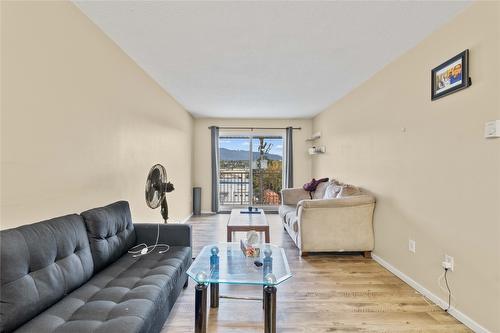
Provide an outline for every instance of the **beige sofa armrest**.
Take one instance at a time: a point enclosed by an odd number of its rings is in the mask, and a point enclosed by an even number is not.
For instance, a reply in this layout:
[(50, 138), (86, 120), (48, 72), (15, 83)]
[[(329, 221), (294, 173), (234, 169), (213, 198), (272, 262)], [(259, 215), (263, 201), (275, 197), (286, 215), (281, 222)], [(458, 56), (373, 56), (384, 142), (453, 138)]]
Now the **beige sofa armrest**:
[(284, 205), (297, 205), (298, 202), (305, 199), (309, 199), (310, 198), (309, 193), (302, 188), (289, 188), (287, 189), (282, 189), (281, 191), (282, 197), (282, 201)]
[(368, 195), (360, 195), (358, 196), (354, 196), (342, 198), (326, 199), (306, 200), (302, 200), (298, 202), (297, 207), (298, 212), (299, 207), (308, 208), (326, 208), (349, 207), (358, 206), (370, 204), (375, 203), (375, 197)]
[(375, 206), (375, 200), (374, 196), (363, 194), (358, 196), (352, 196), (343, 198), (312, 200), (303, 200), (297, 206), (298, 229), (297, 236), (297, 245), (302, 252), (345, 251), (372, 251), (374, 247), (373, 214)]

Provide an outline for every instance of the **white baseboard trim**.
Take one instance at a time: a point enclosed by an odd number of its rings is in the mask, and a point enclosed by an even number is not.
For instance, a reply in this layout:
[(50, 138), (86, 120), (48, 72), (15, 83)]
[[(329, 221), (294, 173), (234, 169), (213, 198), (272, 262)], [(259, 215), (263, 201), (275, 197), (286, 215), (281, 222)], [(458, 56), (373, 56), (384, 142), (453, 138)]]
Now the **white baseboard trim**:
[[(431, 301), (443, 309), (447, 308), (447, 302), (436, 295), (408, 276), (377, 255), (372, 253), (372, 257), (375, 261), (395, 275)], [(448, 312), (451, 315), (475, 332), (478, 333), (492, 333), (469, 317), (452, 306), (451, 307)]]

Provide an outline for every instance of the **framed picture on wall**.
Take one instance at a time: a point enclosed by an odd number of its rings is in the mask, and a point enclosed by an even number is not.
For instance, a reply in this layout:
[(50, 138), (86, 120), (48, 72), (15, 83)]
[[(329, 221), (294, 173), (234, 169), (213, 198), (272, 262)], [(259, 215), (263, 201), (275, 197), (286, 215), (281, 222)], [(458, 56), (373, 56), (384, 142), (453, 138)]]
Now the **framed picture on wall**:
[(467, 49), (438, 66), (431, 70), (431, 100), (437, 99), (466, 88), (471, 85), (471, 81), (469, 77), (469, 50)]

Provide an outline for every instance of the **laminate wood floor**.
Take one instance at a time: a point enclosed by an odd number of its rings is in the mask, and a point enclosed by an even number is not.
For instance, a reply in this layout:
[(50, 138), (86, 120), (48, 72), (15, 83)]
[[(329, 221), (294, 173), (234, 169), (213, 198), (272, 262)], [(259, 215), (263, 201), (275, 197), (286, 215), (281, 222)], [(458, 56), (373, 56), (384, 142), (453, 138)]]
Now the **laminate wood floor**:
[[(471, 332), (468, 328), (434, 304), (424, 298), (408, 285), (371, 259), (366, 259), (361, 255), (313, 255), (304, 258), (298, 257), (298, 251), (288, 234), (283, 230), (279, 216), (267, 214), (270, 225), (271, 242), (284, 248), (293, 274), (292, 278), (278, 286), (277, 301), (277, 324), (278, 332), (303, 333), (356, 332), (413, 333), (421, 332), (438, 333), (452, 333)], [(219, 309), (209, 309), (207, 332), (230, 332), (238, 333), (263, 332), (263, 313), (261, 301), (221, 299)], [(226, 225), (229, 215), (219, 214), (211, 216), (193, 217), (188, 222), (192, 227), (194, 257), (205, 245), (226, 241)], [(194, 321), (194, 283), (190, 281), (189, 287), (182, 291), (161, 333), (193, 333)], [(238, 286), (220, 285), (220, 295), (246, 297), (262, 297), (262, 289), (257, 286)]]

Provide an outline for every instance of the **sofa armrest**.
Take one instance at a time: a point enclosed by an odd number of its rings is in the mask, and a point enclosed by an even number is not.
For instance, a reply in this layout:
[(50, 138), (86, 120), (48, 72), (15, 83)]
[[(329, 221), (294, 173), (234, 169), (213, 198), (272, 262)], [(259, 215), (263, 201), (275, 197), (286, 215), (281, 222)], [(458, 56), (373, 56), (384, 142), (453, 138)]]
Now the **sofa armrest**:
[(297, 209), (298, 228), (297, 245), (302, 252), (345, 251), (372, 251), (374, 247), (373, 214), (375, 207), (375, 200), (374, 196), (361, 194), (363, 195), (340, 198), (315, 200), (305, 200), (300, 202)]
[(299, 201), (297, 205), (297, 211), (300, 207), (307, 208), (328, 208), (349, 207), (365, 205), (375, 203), (375, 197), (368, 195), (361, 195), (357, 196), (354, 196), (342, 198), (326, 199), (304, 200)]
[(150, 245), (155, 244), (158, 230), (158, 224), (160, 232), (158, 242), (172, 246), (185, 246), (192, 247), (191, 236), (191, 229), (190, 225), (184, 224), (167, 224), (145, 223), (134, 223), (134, 227), (136, 234), (136, 244), (144, 243)]
[(302, 188), (289, 188), (285, 189), (281, 190), (282, 197), (282, 201), (284, 205), (295, 205), (300, 201), (306, 199), (310, 199), (310, 197), (309, 192), (306, 191)]

